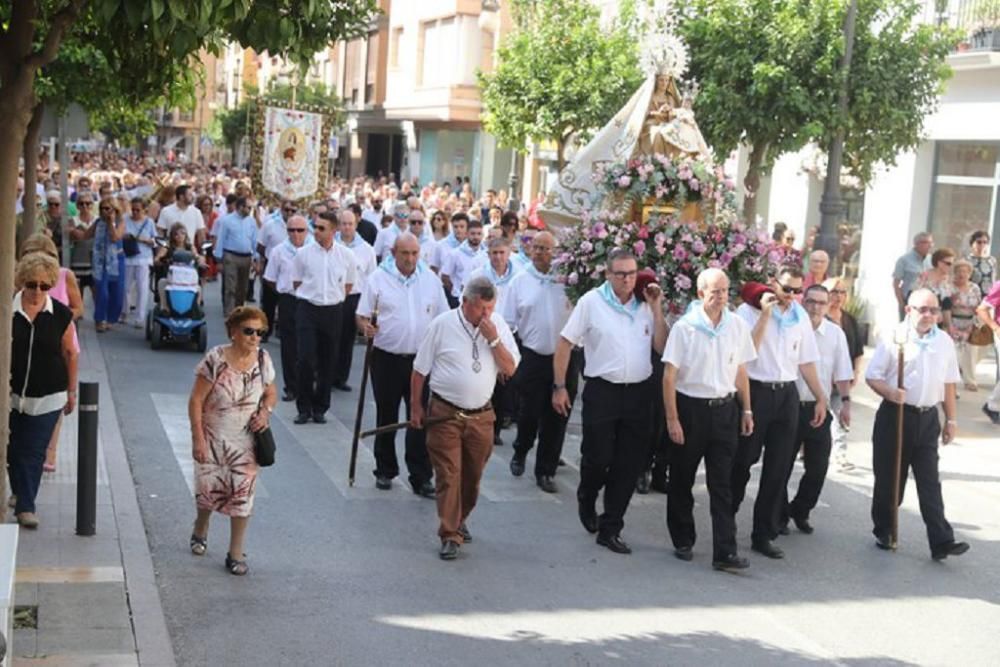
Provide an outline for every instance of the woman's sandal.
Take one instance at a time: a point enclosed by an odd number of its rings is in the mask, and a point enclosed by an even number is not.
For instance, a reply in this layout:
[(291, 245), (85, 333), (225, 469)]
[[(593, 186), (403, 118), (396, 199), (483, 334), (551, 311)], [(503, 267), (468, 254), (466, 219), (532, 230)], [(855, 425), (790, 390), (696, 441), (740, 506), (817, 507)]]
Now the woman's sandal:
[(225, 564), (226, 569), (232, 574), (238, 576), (246, 575), (249, 571), (249, 566), (245, 560), (237, 560), (232, 558), (227, 552)]
[(195, 534), (192, 534), (190, 540), (190, 548), (193, 555), (200, 556), (204, 555), (207, 551), (207, 537), (200, 537)]

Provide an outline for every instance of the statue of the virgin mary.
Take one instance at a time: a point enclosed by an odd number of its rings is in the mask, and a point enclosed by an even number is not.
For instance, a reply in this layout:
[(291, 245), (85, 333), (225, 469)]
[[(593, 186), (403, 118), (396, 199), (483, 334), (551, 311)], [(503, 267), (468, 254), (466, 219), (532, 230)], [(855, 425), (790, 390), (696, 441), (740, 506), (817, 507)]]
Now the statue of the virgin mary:
[(550, 188), (539, 213), (547, 225), (557, 228), (580, 223), (585, 211), (593, 209), (599, 196), (594, 179), (595, 167), (624, 161), (637, 155), (662, 154), (674, 158), (686, 156), (704, 160), (711, 159), (711, 154), (695, 121), (692, 110), (693, 92), (679, 93), (676, 83), (686, 70), (687, 50), (678, 37), (667, 35), (660, 39), (654, 52), (645, 54), (647, 77), (644, 82), (617, 114), (572, 160), (560, 173), (557, 180)]

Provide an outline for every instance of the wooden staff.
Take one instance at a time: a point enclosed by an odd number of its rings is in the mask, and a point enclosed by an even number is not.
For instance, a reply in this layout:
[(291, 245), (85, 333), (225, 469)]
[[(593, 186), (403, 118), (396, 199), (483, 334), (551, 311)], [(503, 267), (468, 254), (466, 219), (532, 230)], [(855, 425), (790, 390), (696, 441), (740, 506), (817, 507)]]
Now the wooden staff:
[[(893, 476), (892, 481), (892, 515), (890, 543), (891, 549), (895, 551), (898, 545), (899, 509), (904, 421), (905, 404), (901, 402), (897, 406), (896, 438), (895, 443)], [(898, 389), (904, 389), (904, 350), (905, 340), (900, 340), (897, 336), (898, 356), (897, 385)]]
[[(410, 427), (410, 421), (395, 423), (382, 426), (366, 431), (360, 433), (361, 438), (391, 433)], [(455, 415), (443, 417), (425, 418), (422, 428), (426, 429), (437, 424), (454, 419), (464, 418), (459, 412)]]
[[(352, 441), (349, 468), (349, 487), (354, 485), (359, 442), (361, 435), (361, 424), (363, 416), (366, 391), (372, 356), (374, 336), (367, 339), (365, 356), (357, 409)], [(379, 298), (377, 294), (370, 322), (373, 327), (377, 325)]]

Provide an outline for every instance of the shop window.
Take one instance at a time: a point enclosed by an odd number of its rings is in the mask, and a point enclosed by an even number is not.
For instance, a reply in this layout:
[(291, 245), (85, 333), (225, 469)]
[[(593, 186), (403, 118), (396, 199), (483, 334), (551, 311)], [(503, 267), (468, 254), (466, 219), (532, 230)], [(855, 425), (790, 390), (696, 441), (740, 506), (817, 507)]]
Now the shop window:
[[(964, 255), (968, 250), (968, 243), (971, 233), (978, 230), (987, 230), (994, 239), (1000, 231), (1000, 212), (997, 207), (1000, 196), (1000, 142), (983, 143), (961, 142), (940, 142), (937, 146), (937, 152), (929, 228), (934, 237), (936, 248), (949, 247)], [(993, 253), (999, 248), (994, 240)]]

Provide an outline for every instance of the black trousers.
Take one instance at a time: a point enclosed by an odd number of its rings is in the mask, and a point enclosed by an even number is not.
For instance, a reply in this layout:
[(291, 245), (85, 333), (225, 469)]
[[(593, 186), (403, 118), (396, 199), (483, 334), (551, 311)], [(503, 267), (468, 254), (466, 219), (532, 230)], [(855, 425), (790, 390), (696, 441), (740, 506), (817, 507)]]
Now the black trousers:
[[(377, 348), (372, 349), (371, 378), (377, 409), (377, 425), (382, 426), (398, 422), (400, 400), (406, 404), (406, 420), (410, 418), (411, 405), (410, 382), (414, 355), (396, 355)], [(433, 471), (426, 447), (425, 430), (407, 428), (405, 436), (405, 459), (411, 484), (418, 486), (432, 479)], [(378, 435), (373, 446), (376, 463), (375, 475), (394, 478), (400, 473), (395, 448), (396, 433)], [(421, 399), (426, 406), (430, 384), (425, 382), (425, 395)]]
[[(536, 477), (556, 475), (563, 445), (568, 418), (560, 415), (552, 408), (553, 360), (554, 355), (541, 355), (526, 347), (521, 348), (522, 357), (515, 377), (520, 395), (520, 407), (517, 422), (517, 434), (514, 448), (517, 456), (523, 459), (532, 448), (537, 436), (538, 448), (535, 458), (534, 473)], [(571, 401), (575, 400), (578, 387), (578, 377), (574, 355), (571, 359), (566, 376), (567, 390)]]
[(788, 471), (789, 480), (794, 469), (795, 459), (800, 449), (804, 452), (804, 472), (793, 500), (789, 503), (787, 499), (787, 480), (785, 487), (786, 493), (782, 520), (793, 518), (808, 519), (811, 511), (817, 504), (827, 474), (832, 445), (831, 424), (833, 416), (829, 411), (823, 424), (819, 428), (811, 427), (816, 401), (802, 401), (800, 405), (796, 438)]
[(352, 363), (355, 339), (357, 334), (357, 328), (355, 316), (361, 293), (348, 295), (344, 303), (344, 310), (339, 340), (340, 344), (334, 376), (334, 384), (346, 384), (349, 380)]
[[(920, 412), (904, 408), (902, 457), (901, 462), (899, 496), (896, 500), (897, 506), (902, 502), (908, 471), (912, 468), (917, 490), (921, 515), (924, 521), (931, 550), (954, 541), (954, 532), (945, 517), (938, 467), (938, 441), (941, 431), (937, 409)], [(892, 509), (892, 475), (895, 459), (897, 405), (884, 401), (877, 410), (873, 433), (873, 457), (874, 489), (871, 513), (873, 524), (873, 534), (882, 539), (890, 537)]]
[(596, 502), (598, 494), (604, 488), (604, 511), (599, 518), (599, 533), (604, 536), (618, 535), (624, 525), (624, 516), (635, 488), (635, 483), (642, 466), (648, 443), (648, 430), (652, 404), (652, 383), (650, 379), (634, 384), (615, 384), (599, 378), (587, 378), (582, 395), (582, 431), (580, 479), (577, 495), (580, 502), (591, 504)]
[(333, 380), (343, 313), (343, 303), (330, 306), (316, 306), (304, 300), (299, 300), (296, 315), (298, 386), (296, 405), (300, 414), (322, 415), (330, 408), (330, 394)]
[(666, 429), (665, 411), (663, 401), (662, 379), (665, 365), (658, 354), (654, 352), (652, 356), (654, 390), (655, 394), (652, 409), (649, 444), (647, 455), (641, 474), (651, 470), (652, 481), (665, 485), (672, 449)]
[(754, 431), (750, 437), (740, 436), (732, 474), (733, 514), (737, 513), (745, 494), (752, 466), (763, 457), (763, 464), (758, 491), (754, 507), (752, 537), (753, 541), (777, 539), (786, 495), (785, 489), (790, 461), (792, 461), (798, 420), (799, 398), (794, 382), (789, 382), (779, 387), (771, 383), (763, 383), (751, 380), (750, 384), (751, 402), (754, 419)]
[(278, 300), (279, 294), (273, 286), (263, 279), (261, 281), (261, 308), (268, 320), (268, 336), (273, 334), (275, 322), (275, 315), (278, 304)]
[(694, 501), (692, 491), (699, 465), (704, 457), (712, 523), (713, 559), (719, 559), (737, 553), (735, 519), (733, 509), (731, 486), (732, 468), (739, 440), (740, 406), (734, 397), (719, 405), (711, 405), (707, 399), (694, 398), (677, 393), (678, 416), (684, 433), (684, 445), (671, 443), (671, 473), (667, 488), (667, 527), (675, 547), (689, 547), (695, 545), (696, 533), (693, 512)]
[(279, 319), (278, 327), (280, 338), (280, 349), (284, 390), (293, 395), (298, 395), (297, 371), (298, 357), (298, 350), (296, 330), (297, 312), (299, 301), (294, 294), (279, 294), (279, 301), (278, 305)]

